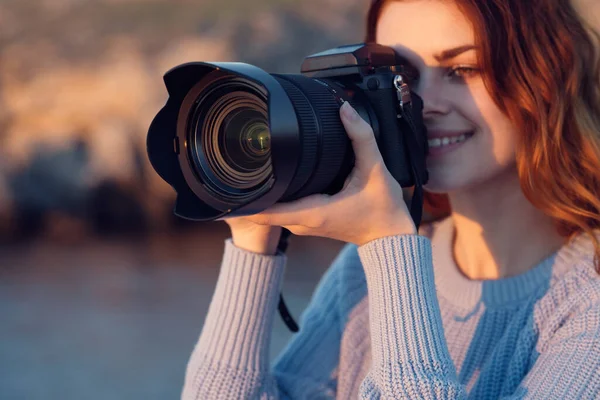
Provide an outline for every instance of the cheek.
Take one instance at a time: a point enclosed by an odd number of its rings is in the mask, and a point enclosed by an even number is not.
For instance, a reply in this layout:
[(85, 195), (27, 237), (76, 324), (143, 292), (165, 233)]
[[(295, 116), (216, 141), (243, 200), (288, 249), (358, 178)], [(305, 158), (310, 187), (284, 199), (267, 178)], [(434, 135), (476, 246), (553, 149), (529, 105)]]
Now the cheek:
[(475, 130), (476, 134), (460, 151), (443, 159), (433, 160), (428, 165), (430, 173), (430, 181), (425, 186), (426, 190), (436, 193), (446, 193), (480, 185), (491, 181), (508, 172), (513, 173), (513, 168), (515, 161), (515, 148), (517, 132), (513, 124), (498, 108), (484, 89), (481, 92), (471, 89), (468, 95), (456, 96), (462, 100), (453, 104), (453, 110), (462, 121), (461, 126), (469, 126)]
[(463, 109), (466, 116), (475, 126), (478, 132), (479, 150), (488, 160), (493, 161), (498, 165), (505, 166), (514, 162), (517, 133), (516, 129), (514, 125), (505, 114), (504, 115), (481, 84), (481, 87), (474, 88), (472, 91), (472, 101), (471, 106), (467, 106)]

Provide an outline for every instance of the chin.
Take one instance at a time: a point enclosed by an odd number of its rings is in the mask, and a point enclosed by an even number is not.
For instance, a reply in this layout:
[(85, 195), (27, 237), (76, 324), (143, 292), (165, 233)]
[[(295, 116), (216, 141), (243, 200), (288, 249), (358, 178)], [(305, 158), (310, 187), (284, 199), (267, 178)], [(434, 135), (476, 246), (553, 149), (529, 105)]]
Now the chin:
[(436, 168), (429, 168), (429, 181), (422, 187), (428, 192), (438, 194), (446, 194), (450, 192), (458, 191), (469, 186), (470, 182), (466, 179), (464, 173), (453, 173), (450, 169), (440, 170)]
[[(429, 173), (429, 181), (422, 187), (428, 192), (438, 194), (446, 194), (464, 191), (475, 188), (489, 188), (495, 186), (503, 186), (508, 182), (518, 182), (519, 178), (516, 169), (516, 164), (510, 163), (505, 166), (483, 164), (478, 167), (472, 166), (453, 169), (449, 167), (433, 167), (428, 169)], [(479, 171), (475, 175), (473, 171)]]

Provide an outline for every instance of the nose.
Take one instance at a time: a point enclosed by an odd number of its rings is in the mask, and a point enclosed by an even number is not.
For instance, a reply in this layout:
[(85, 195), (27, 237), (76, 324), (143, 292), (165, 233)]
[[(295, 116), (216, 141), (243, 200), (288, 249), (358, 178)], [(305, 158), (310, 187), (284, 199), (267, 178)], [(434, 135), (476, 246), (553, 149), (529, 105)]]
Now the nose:
[(450, 102), (445, 95), (443, 85), (435, 82), (434, 80), (423, 77), (414, 89), (417, 94), (423, 99), (423, 117), (426, 119), (448, 114), (451, 108)]

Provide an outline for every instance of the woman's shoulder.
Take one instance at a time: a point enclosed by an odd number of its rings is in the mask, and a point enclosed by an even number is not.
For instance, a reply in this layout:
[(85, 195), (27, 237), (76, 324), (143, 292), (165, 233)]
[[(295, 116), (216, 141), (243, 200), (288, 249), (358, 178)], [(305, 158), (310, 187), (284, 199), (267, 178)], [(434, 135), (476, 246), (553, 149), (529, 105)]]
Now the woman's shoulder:
[[(572, 237), (568, 241), (556, 254), (554, 258), (554, 263), (552, 271), (551, 286), (567, 282), (577, 281), (581, 283), (588, 282), (595, 284), (600, 284), (600, 275), (595, 263), (595, 244), (592, 236), (586, 233), (581, 233)], [(600, 229), (595, 232), (595, 239), (600, 242)]]
[[(590, 236), (585, 234), (581, 234), (573, 238), (558, 251), (554, 257), (548, 290), (536, 304), (534, 313), (542, 342), (552, 337), (562, 328), (592, 321), (595, 331), (600, 334), (600, 273), (596, 267), (594, 258), (595, 254), (594, 242)], [(596, 237), (600, 239), (600, 232)]]

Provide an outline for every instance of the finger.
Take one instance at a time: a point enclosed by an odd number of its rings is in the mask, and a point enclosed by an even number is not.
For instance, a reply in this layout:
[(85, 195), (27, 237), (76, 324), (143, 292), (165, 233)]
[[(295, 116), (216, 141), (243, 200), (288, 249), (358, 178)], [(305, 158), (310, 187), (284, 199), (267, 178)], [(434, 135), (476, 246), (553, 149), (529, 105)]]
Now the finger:
[(322, 210), (329, 202), (329, 196), (322, 194), (315, 194), (287, 203), (277, 203), (261, 213), (246, 217), (253, 222), (261, 225), (282, 226), (286, 226), (297, 225), (309, 227), (319, 227), (322, 223)]
[(356, 171), (356, 169), (352, 169), (352, 170), (350, 173), (346, 178), (342, 188), (339, 193), (343, 193), (347, 188), (349, 184), (353, 181)]
[(383, 162), (382, 157), (377, 145), (372, 128), (365, 120), (361, 118), (354, 108), (347, 101), (341, 106), (340, 113), (342, 122), (351, 141), (355, 156), (355, 166), (361, 171), (370, 171), (376, 165)]

